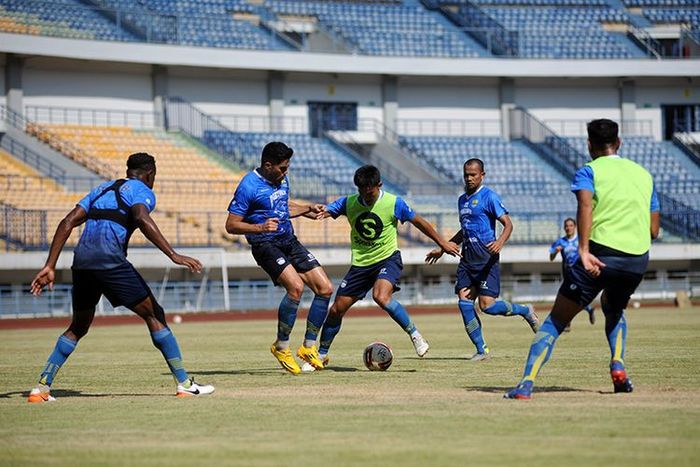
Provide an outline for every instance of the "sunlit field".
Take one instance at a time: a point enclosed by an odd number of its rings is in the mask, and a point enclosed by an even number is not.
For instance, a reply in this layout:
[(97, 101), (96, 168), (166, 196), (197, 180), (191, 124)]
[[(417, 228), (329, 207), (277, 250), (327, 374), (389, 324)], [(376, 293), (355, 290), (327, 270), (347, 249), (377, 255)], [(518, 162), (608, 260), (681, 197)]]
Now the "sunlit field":
[[(643, 309), (630, 311), (626, 363), (636, 391), (631, 394), (613, 394), (607, 367), (609, 356), (602, 315), (592, 327), (583, 315), (574, 320), (572, 332), (563, 335), (537, 382), (532, 402), (504, 400), (502, 394), (518, 382), (533, 334), (521, 318), (482, 317), (485, 336), (495, 356), (490, 362), (472, 363), (464, 358), (472, 352), (458, 314), (416, 314), (414, 320), (432, 346), (424, 360), (415, 355), (409, 339), (388, 317), (348, 318), (332, 349), (330, 367), (324, 371), (293, 376), (284, 372), (268, 351), (277, 327), (274, 321), (187, 322), (173, 326), (190, 372), (197, 380), (217, 386), (210, 398), (182, 399), (174, 397), (175, 386), (159, 353), (152, 345), (145, 326), (130, 325), (94, 327), (61, 370), (53, 386), (54, 404), (26, 404), (27, 391), (33, 386), (61, 329), (1, 331), (0, 374), (0, 465), (301, 465), (305, 466), (370, 465), (700, 465), (700, 309)], [(375, 339), (391, 345), (395, 361), (387, 372), (369, 372), (362, 364), (362, 349)], [(301, 342), (304, 322), (300, 320), (291, 339), (295, 346)]]

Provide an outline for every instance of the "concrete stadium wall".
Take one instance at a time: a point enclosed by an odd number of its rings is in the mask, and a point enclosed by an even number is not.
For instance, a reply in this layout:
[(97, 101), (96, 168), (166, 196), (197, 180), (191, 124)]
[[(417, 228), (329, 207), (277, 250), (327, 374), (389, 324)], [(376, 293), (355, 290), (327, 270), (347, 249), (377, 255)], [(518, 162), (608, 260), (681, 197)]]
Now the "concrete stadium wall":
[(98, 67), (93, 70), (38, 67), (32, 66), (31, 60), (23, 71), (24, 106), (85, 107), (89, 108), (142, 111), (153, 111), (153, 99), (150, 73), (144, 70), (134, 71), (105, 70)]

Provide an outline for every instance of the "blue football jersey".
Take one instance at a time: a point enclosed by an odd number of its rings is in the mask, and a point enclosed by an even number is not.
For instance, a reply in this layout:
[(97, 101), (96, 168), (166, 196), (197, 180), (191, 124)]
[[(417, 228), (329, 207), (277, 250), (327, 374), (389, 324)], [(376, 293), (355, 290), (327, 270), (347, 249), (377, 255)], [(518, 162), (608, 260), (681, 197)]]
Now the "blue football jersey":
[(475, 265), (484, 264), (491, 259), (491, 253), (486, 249), (486, 245), (496, 240), (496, 233), (495, 224), (497, 219), (509, 213), (496, 193), (483, 185), (474, 193), (469, 196), (465, 193), (460, 196), (458, 202), (459, 218), (463, 236), (463, 257), (469, 263)]
[(279, 185), (274, 185), (258, 173), (257, 169), (250, 172), (241, 180), (229, 205), (228, 212), (242, 216), (245, 222), (253, 224), (263, 224), (267, 219), (274, 218), (279, 219), (278, 230), (274, 232), (267, 232), (245, 235), (250, 244), (287, 238), (293, 234), (293, 227), (290, 219), (289, 208), (289, 183), (286, 176)]
[[(111, 220), (99, 219), (88, 219), (74, 252), (73, 267), (77, 269), (112, 269), (126, 262), (126, 253), (127, 231), (125, 227)], [(151, 213), (156, 205), (156, 198), (152, 190), (140, 180), (134, 179), (129, 179), (119, 188), (120, 196), (127, 206), (131, 207), (137, 204), (143, 204)], [(99, 209), (117, 209), (118, 205), (114, 192), (108, 192), (101, 196), (105, 189), (114, 184), (115, 180), (102, 183), (77, 203), (88, 213), (91, 207)]]
[(576, 262), (579, 256), (578, 249), (579, 244), (577, 235), (570, 239), (565, 236), (555, 241), (551, 246), (549, 250), (551, 254), (555, 253), (558, 246), (562, 246), (561, 254), (564, 267), (572, 267)]

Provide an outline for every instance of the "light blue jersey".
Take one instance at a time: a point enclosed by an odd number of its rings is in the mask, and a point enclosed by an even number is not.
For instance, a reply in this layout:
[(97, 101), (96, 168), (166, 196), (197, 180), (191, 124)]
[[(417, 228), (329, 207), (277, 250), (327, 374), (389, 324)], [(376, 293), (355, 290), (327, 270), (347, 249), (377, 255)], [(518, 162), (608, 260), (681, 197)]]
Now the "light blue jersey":
[(228, 209), (229, 213), (242, 216), (245, 222), (253, 224), (261, 224), (271, 218), (277, 218), (279, 222), (277, 231), (252, 234), (246, 234), (245, 237), (250, 244), (286, 239), (293, 234), (293, 227), (290, 220), (289, 207), (289, 182), (286, 176), (278, 186), (266, 179), (255, 169), (244, 176), (237, 188)]
[(579, 257), (578, 248), (579, 244), (577, 235), (570, 239), (565, 236), (555, 241), (551, 246), (549, 251), (551, 255), (557, 252), (557, 247), (561, 247), (562, 263), (564, 268), (570, 268), (575, 264)]
[[(128, 241), (128, 232), (124, 226), (111, 220), (103, 219), (88, 219), (77, 246), (74, 251), (73, 267), (77, 269), (111, 269), (126, 263), (126, 245)], [(128, 208), (141, 203), (151, 212), (155, 209), (156, 199), (152, 190), (140, 180), (134, 179), (128, 179), (119, 189), (120, 196)], [(92, 209), (119, 209), (114, 191), (109, 190), (102, 196), (103, 192), (116, 182), (114, 180), (101, 184), (77, 203), (88, 213)]]
[(460, 224), (463, 236), (463, 245), (462, 250), (463, 260), (472, 267), (483, 266), (493, 258), (485, 246), (496, 240), (495, 222), (498, 218), (509, 213), (497, 194), (486, 186), (481, 186), (471, 195), (464, 193), (459, 197), (458, 205)]

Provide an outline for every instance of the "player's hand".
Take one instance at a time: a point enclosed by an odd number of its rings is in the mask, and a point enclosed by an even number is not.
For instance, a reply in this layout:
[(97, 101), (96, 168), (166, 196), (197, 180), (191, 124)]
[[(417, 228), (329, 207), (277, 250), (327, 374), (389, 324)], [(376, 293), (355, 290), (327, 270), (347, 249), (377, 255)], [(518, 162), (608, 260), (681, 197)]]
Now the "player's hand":
[(563, 251), (563, 247), (561, 246), (557, 246), (555, 250), (557, 251), (555, 252), (559, 252)]
[(269, 232), (275, 232), (278, 230), (279, 220), (278, 218), (269, 218), (262, 224), (258, 224), (262, 226), (261, 231), (266, 233)]
[(45, 288), (48, 284), (49, 290), (53, 290), (55, 277), (55, 269), (49, 266), (44, 266), (37, 274), (33, 280), (31, 286), (30, 290), (32, 294), (36, 296), (40, 296), (44, 286)]
[(497, 240), (495, 241), (490, 243), (486, 245), (487, 250), (493, 255), (499, 254), (502, 249), (504, 245), (504, 242)]
[(175, 253), (170, 259), (176, 264), (187, 267), (191, 272), (196, 273), (201, 273), (203, 268), (202, 263), (198, 260), (194, 258), (182, 255)]
[(435, 264), (442, 256), (444, 252), (442, 248), (436, 248), (427, 253), (425, 260), (425, 263), (430, 264)]
[(585, 252), (580, 254), (580, 258), (582, 262), (584, 269), (593, 277), (597, 277), (600, 275), (601, 269), (607, 266), (595, 256), (589, 252)]
[(306, 217), (311, 219), (318, 220), (323, 219), (326, 212), (326, 206), (322, 204), (313, 204), (308, 207), (309, 211)]
[(460, 246), (453, 242), (449, 241), (442, 245), (441, 244), (442, 251), (447, 254), (451, 256), (461, 257), (461, 250)]

